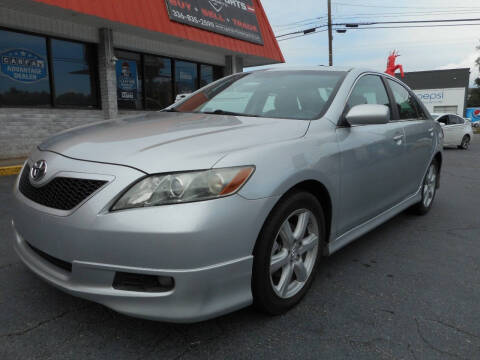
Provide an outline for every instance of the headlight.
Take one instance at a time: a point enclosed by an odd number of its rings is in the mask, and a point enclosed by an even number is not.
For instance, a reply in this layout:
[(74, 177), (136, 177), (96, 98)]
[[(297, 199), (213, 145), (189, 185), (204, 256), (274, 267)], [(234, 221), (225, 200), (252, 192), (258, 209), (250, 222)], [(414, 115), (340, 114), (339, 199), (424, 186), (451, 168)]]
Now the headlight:
[(153, 175), (145, 178), (136, 183), (122, 195), (112, 208), (112, 211), (133, 208), (207, 200), (231, 195), (238, 191), (245, 182), (249, 179), (255, 168), (252, 166), (238, 167), (215, 169), (178, 173)]

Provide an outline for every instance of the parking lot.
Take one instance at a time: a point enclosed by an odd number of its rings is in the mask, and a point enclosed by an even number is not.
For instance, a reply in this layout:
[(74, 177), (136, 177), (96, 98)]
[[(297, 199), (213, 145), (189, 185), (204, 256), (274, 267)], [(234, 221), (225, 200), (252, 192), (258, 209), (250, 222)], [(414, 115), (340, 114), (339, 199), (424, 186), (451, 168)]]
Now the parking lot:
[(293, 358), (316, 359), (480, 359), (480, 135), (476, 135), (469, 151), (445, 149), (441, 185), (432, 212), (423, 217), (401, 214), (324, 261), (308, 295), (296, 308), (283, 316), (267, 317), (248, 308), (214, 320), (192, 325), (177, 325), (134, 319), (118, 314), (99, 305), (64, 294), (35, 277), (19, 260), (12, 248), (9, 213), (12, 201), (11, 190), (15, 177), (0, 177), (0, 359), (196, 359), (201, 358), (224, 359), (289, 359)]

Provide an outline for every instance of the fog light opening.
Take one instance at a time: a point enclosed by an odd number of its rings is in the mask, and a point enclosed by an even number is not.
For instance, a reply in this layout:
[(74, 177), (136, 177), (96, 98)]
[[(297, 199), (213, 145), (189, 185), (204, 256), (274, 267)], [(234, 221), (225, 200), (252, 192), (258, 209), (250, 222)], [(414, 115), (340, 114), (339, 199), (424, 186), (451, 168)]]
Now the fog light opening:
[(172, 277), (133, 273), (121, 272), (116, 272), (115, 275), (112, 286), (114, 289), (126, 291), (147, 292), (164, 292), (171, 291), (174, 287), (174, 280)]

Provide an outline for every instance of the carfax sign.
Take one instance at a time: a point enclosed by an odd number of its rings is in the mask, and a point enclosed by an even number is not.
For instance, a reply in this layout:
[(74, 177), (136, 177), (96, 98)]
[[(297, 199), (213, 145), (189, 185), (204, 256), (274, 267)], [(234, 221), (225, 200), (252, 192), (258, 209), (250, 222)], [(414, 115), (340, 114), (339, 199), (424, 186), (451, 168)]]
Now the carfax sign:
[(25, 83), (32, 83), (43, 79), (48, 76), (48, 70), (47, 61), (42, 57), (31, 51), (24, 49), (10, 49), (0, 54), (0, 72), (13, 80)]
[(263, 44), (263, 41), (258, 23), (255, 7), (252, 0), (165, 0), (169, 16), (171, 20), (225, 35), (258, 44)]
[(124, 60), (120, 60), (116, 62), (117, 84), (117, 98), (120, 100), (136, 100), (137, 94), (137, 65), (135, 61)]

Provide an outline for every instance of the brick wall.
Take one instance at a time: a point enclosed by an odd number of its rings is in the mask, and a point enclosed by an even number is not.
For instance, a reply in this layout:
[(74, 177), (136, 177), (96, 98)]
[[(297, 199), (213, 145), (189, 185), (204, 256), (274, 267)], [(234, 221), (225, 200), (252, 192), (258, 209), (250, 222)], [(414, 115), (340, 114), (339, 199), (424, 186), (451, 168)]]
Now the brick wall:
[[(36, 146), (48, 137), (58, 132), (78, 126), (99, 121), (104, 121), (104, 114), (102, 110), (83, 110), (61, 109), (36, 109), (14, 108), (0, 108), (0, 159), (6, 159), (20, 157), (26, 157), (31, 151)], [(141, 114), (141, 112), (133, 111), (121, 111), (118, 116)]]
[(98, 121), (102, 121), (104, 118), (102, 110), (40, 109), (6, 108), (0, 108), (0, 159), (4, 159), (27, 156), (33, 148), (49, 136), (60, 131), (77, 126)]

